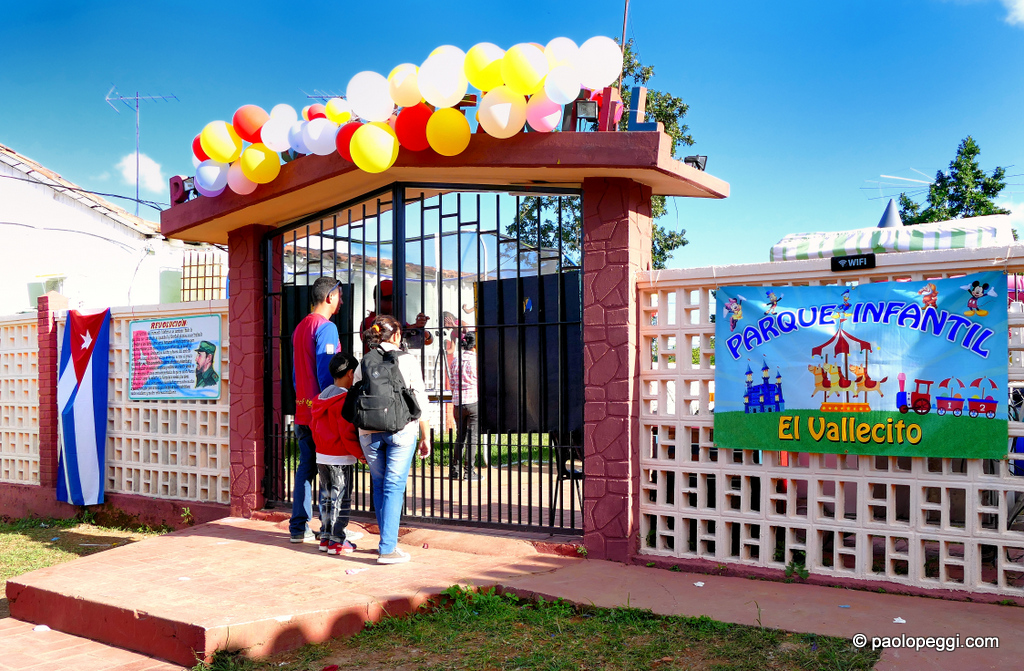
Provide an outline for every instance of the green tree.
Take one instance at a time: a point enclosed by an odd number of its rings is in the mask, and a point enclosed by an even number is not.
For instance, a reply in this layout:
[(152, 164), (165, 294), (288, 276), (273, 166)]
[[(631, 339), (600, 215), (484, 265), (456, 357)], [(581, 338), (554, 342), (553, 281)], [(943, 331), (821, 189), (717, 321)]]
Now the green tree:
[[(561, 230), (561, 248), (568, 258), (575, 262), (579, 262), (582, 222), (580, 198), (532, 197), (522, 199), (518, 220), (510, 223), (505, 232), (512, 237), (518, 232), (523, 243), (553, 248), (559, 248), (559, 230)], [(672, 141), (673, 157), (679, 147), (692, 145), (694, 141), (687, 125), (682, 122), (689, 108), (682, 99), (671, 94), (653, 89), (647, 91), (646, 108), (646, 119), (661, 122)], [(651, 199), (652, 220), (654, 219), (652, 242), (652, 268), (664, 269), (673, 251), (688, 244), (684, 230), (672, 231), (656, 222), (667, 213), (666, 196), (656, 196)], [(654, 67), (642, 63), (631, 38), (626, 43), (623, 68), (622, 95), (625, 108), (629, 110), (631, 87), (646, 86), (654, 74)], [(624, 131), (628, 123), (628, 114), (624, 114), (619, 126)]]
[(938, 171), (934, 181), (929, 187), (924, 207), (902, 192), (899, 201), (901, 219), (905, 225), (910, 225), (994, 214), (1010, 214), (1009, 210), (998, 207), (993, 201), (1005, 186), (1005, 169), (997, 166), (989, 176), (980, 168), (977, 158), (981, 150), (972, 137), (968, 136), (959, 145), (956, 156), (949, 166), (948, 172)]

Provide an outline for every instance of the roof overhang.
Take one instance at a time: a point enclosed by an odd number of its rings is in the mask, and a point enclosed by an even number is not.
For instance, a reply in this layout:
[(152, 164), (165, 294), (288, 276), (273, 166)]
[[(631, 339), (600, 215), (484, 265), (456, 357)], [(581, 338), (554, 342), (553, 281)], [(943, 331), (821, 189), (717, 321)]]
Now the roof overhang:
[(566, 132), (548, 134), (524, 133), (502, 141), (481, 133), (475, 134), (469, 147), (456, 157), (445, 157), (430, 151), (412, 152), (402, 148), (395, 166), (381, 174), (366, 173), (335, 153), (328, 156), (304, 156), (283, 166), (280, 174), (272, 183), (259, 186), (252, 194), (241, 196), (228, 190), (214, 198), (198, 198), (172, 207), (161, 214), (161, 231), (168, 238), (226, 244), (229, 231), (253, 224), (280, 227), (303, 217), (355, 199), (395, 182), (459, 185), (496, 185), (514, 187), (582, 187), (583, 181), (590, 178), (625, 178), (650, 186), (654, 195), (726, 199), (730, 184), (671, 157), (671, 138), (662, 132)]

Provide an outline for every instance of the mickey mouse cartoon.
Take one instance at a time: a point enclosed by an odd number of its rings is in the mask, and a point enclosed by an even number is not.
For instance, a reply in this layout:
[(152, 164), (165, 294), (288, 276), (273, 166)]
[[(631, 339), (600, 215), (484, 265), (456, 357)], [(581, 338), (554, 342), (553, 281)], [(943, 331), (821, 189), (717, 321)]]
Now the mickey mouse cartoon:
[(997, 296), (995, 290), (987, 283), (982, 283), (978, 281), (974, 281), (971, 285), (965, 285), (961, 287), (969, 293), (970, 297), (967, 304), (968, 308), (964, 313), (965, 316), (973, 316), (975, 315), (983, 317), (988, 315), (988, 311), (979, 307), (979, 300), (984, 296)]

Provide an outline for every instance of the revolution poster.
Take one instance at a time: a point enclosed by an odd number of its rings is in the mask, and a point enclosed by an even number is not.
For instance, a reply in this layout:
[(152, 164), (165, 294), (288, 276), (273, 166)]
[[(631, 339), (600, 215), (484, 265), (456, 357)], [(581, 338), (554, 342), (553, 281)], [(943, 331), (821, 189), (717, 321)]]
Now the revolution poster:
[(221, 316), (216, 314), (130, 321), (130, 400), (161, 399), (193, 400), (198, 399), (219, 399), (221, 394)]
[(984, 272), (953, 279), (860, 284), (856, 286), (722, 287), (717, 292), (714, 442), (720, 447), (818, 453), (939, 457), (1000, 458), (1007, 453), (1008, 332), (1005, 276), (999, 272)]

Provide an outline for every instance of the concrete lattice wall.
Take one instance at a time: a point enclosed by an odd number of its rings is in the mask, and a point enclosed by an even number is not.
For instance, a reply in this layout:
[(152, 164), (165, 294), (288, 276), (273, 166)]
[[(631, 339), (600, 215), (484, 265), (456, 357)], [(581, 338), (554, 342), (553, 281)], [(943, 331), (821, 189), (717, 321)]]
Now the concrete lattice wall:
[[(111, 313), (107, 453), (107, 492), (141, 495), (145, 497), (225, 504), (230, 502), (229, 451), (228, 333), (226, 300), (180, 304), (113, 308)], [(219, 314), (222, 320), (221, 372), (222, 397), (217, 400), (129, 400), (130, 377), (129, 324), (133, 320), (177, 317), (197, 314)], [(64, 316), (58, 320), (58, 344), (63, 340)]]
[[(819, 285), (949, 277), (996, 268), (1012, 273), (1024, 272), (1021, 246), (890, 254), (878, 256), (879, 268), (860, 274), (830, 272), (828, 259), (641, 273), (639, 283), (641, 392), (639, 460), (640, 473), (638, 546), (641, 555), (679, 559), (697, 568), (724, 564), (751, 572), (784, 569), (789, 562), (802, 559), (813, 577), (829, 580), (883, 581), (921, 590), (952, 590), (1024, 596), (1024, 521), (1007, 528), (1012, 508), (1024, 498), (1024, 478), (1010, 473), (1011, 459), (995, 460), (782, 453), (717, 448), (713, 436), (714, 415), (710, 403), (713, 386), (714, 288), (729, 285)], [(1024, 306), (1015, 303), (1010, 310), (1010, 385), (1024, 382)], [(1010, 437), (1024, 435), (1024, 423), (1010, 421)], [(699, 350), (698, 363), (692, 364), (692, 348)]]
[(27, 484), (40, 484), (39, 455), (38, 353), (36, 314), (0, 317), (0, 482)]

